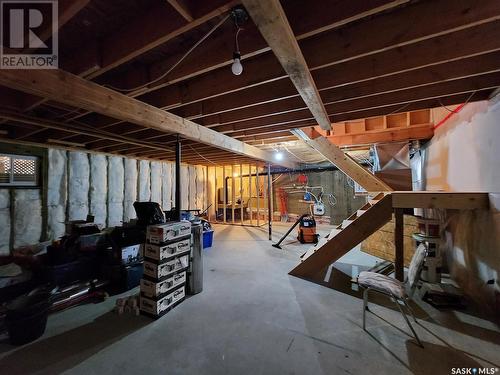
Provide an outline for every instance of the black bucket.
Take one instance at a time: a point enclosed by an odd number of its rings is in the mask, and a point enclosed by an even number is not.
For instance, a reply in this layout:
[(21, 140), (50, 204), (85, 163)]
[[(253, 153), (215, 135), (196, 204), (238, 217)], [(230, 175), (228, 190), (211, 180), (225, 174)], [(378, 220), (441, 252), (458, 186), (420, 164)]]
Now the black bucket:
[(36, 293), (20, 296), (7, 305), (6, 324), (8, 330), (11, 343), (15, 345), (22, 345), (33, 341), (42, 336), (45, 331), (49, 311), (51, 304), (50, 293), (46, 292), (36, 292)]

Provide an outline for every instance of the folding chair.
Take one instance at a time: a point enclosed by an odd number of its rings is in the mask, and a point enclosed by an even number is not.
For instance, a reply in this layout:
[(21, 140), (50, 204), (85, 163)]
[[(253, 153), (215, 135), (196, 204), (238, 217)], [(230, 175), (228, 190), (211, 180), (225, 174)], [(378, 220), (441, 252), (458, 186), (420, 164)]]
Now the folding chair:
[[(366, 312), (368, 310), (368, 292), (372, 290), (390, 297), (393, 299), (415, 338), (419, 346), (424, 347), (404, 311), (403, 305), (410, 314), (415, 322), (417, 322), (412, 310), (408, 303), (409, 299), (413, 294), (418, 282), (427, 251), (425, 244), (421, 243), (416, 250), (409, 265), (407, 278), (404, 283), (388, 276), (373, 272), (364, 271), (360, 273), (357, 279), (357, 284), (364, 289), (363, 294), (363, 328), (366, 332)], [(406, 292), (405, 285), (407, 283), (410, 291), (409, 296)]]

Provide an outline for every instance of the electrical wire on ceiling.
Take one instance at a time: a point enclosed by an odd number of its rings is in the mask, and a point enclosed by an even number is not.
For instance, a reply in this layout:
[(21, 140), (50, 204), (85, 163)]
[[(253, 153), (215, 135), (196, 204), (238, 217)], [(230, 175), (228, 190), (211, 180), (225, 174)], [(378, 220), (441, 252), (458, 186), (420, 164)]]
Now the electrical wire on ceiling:
[(316, 164), (321, 162), (324, 161), (324, 158), (323, 158), (316, 160), (311, 161), (311, 160), (308, 161), (303, 159), (293, 152), (286, 146), (284, 146), (285, 150), (300, 161), (305, 164)]
[(210, 160), (202, 155), (197, 151), (190, 145), (188, 143), (188, 147), (202, 158), (207, 161), (216, 166), (218, 166), (220, 165)]
[(120, 88), (107, 84), (103, 86), (119, 91), (124, 92), (130, 92), (139, 90), (155, 83), (165, 78), (169, 74), (204, 41), (227, 20), (231, 16), (228, 14), (224, 17), (215, 25), (199, 40), (195, 44), (174, 64), (164, 73), (155, 79), (148, 82), (132, 88)]
[[(453, 110), (449, 108), (442, 103), (441, 99), (438, 99), (438, 101), (442, 108), (443, 108), (448, 111), (452, 113), (455, 113), (456, 111), (456, 109), (453, 109)], [(463, 106), (469, 102), (475, 94), (478, 91), (476, 90), (471, 93), (471, 94), (462, 105)]]

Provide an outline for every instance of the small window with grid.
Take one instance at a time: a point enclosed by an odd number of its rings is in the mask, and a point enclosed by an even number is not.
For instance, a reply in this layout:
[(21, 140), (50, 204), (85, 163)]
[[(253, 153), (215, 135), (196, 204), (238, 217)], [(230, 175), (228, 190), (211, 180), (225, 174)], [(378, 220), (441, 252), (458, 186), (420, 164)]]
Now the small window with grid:
[(34, 156), (14, 155), (0, 154), (0, 186), (15, 186), (19, 187), (26, 186), (37, 186), (39, 181), (39, 158)]

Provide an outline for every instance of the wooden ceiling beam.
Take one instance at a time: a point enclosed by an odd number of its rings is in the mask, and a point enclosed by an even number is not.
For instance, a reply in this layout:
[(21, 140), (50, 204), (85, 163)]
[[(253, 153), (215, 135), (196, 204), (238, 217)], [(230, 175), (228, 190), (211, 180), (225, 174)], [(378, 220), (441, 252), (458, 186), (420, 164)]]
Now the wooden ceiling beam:
[[(104, 38), (100, 44), (102, 53), (101, 59), (102, 63), (99, 70), (89, 75), (87, 78), (94, 78), (114, 68), (131, 60), (136, 57), (161, 45), (178, 36), (191, 30), (200, 25), (229, 11), (238, 2), (233, 0), (228, 2), (221, 6), (211, 10), (208, 1), (204, 7), (208, 10), (203, 15), (189, 22), (179, 17), (172, 17), (172, 9), (165, 4), (160, 2), (157, 6), (150, 9), (143, 16), (138, 17), (115, 33)], [(62, 65), (63, 69), (79, 74), (73, 68), (75, 61), (79, 59), (76, 55), (74, 60)], [(83, 46), (79, 49), (85, 50), (87, 46)], [(78, 66), (82, 63), (75, 62)], [(95, 44), (94, 40), (89, 44)]]
[[(318, 24), (309, 22), (297, 22), (297, 39), (304, 39), (320, 33), (396, 7), (408, 2), (407, 0), (396, 0), (392, 1), (382, 0), (377, 0), (366, 2), (350, 2), (338, 4), (337, 12), (322, 12), (322, 17), (318, 17), (318, 10), (323, 6), (319, 3), (309, 4), (311, 13)], [(233, 32), (228, 32), (218, 38), (207, 41), (189, 57), (192, 64), (183, 64), (165, 78), (158, 81), (148, 87), (147, 91), (156, 90), (170, 84), (184, 80), (222, 67), (227, 70), (226, 66), (233, 61), (218, 52), (227, 49), (231, 50), (233, 43)], [(270, 50), (256, 30), (254, 24), (246, 25), (240, 44), (245, 46), (243, 60)], [(179, 60), (180, 56), (171, 56), (166, 60), (153, 65), (147, 75), (134, 71), (134, 67), (128, 70), (128, 77), (146, 76), (148, 80), (159, 76)], [(296, 2), (291, 2), (288, 10), (291, 14), (295, 14), (297, 18), (303, 14), (302, 5)], [(130, 82), (130, 79), (123, 76), (115, 76), (110, 83), (115, 86), (122, 87), (122, 82)], [(143, 89), (129, 93), (133, 98), (143, 93)], [(142, 85), (144, 81), (131, 82), (129, 87), (134, 87)], [(245, 64), (245, 72), (249, 72), (248, 68)], [(273, 56), (267, 53), (267, 59)], [(84, 114), (78, 114), (78, 118)]]
[[(318, 47), (317, 37), (304, 39), (301, 43), (300, 47), (309, 53), (304, 53), (311, 69), (315, 70), (325, 66), (343, 63), (387, 51), (407, 47), (412, 44), (424, 42), (439, 37), (477, 26), (498, 18), (500, 11), (497, 0), (490, 0), (478, 6), (474, 0), (456, 2), (450, 7), (449, 1), (441, 0), (434, 2), (422, 2), (376, 17), (372, 20), (358, 23), (351, 26), (319, 35), (326, 43)], [(267, 81), (284, 78), (282, 69), (278, 66), (271, 64), (275, 61), (271, 53), (265, 53), (257, 59), (252, 59), (244, 62), (246, 75), (252, 74), (253, 79), (259, 72), (258, 67), (253, 68), (253, 60), (258, 60), (266, 70), (262, 69), (259, 74), (263, 76), (259, 81)], [(437, 10), (443, 8), (445, 13), (440, 14), (439, 18), (447, 18), (433, 23), (429, 22), (418, 23), (418, 27), (414, 27), (416, 17), (422, 14), (436, 18)], [(165, 92), (159, 92), (157, 96), (161, 99), (170, 96), (164, 94), (173, 93), (172, 99), (176, 97), (174, 89), (165, 88)], [(222, 69), (229, 74), (225, 80), (217, 81), (210, 81), (210, 85), (216, 82), (232, 83), (231, 72), (226, 68)], [(243, 87), (252, 86), (244, 77), (239, 77)], [(189, 87), (183, 89), (183, 99), (196, 100), (186, 95)], [(372, 34), (374, 30), (379, 30), (376, 38), (366, 38), (366, 35)], [(163, 107), (174, 106), (179, 103), (172, 102), (171, 104), (154, 104)], [(460, 38), (461, 44), (469, 44), (468, 39)], [(390, 30), (379, 26), (386, 24), (391, 25)], [(353, 46), (352, 39), (363, 41)], [(441, 42), (437, 39), (436, 43), (428, 43), (434, 47)], [(414, 25), (410, 30), (407, 25)], [(228, 87), (228, 91), (236, 89)], [(323, 47), (328, 44), (327, 50)], [(447, 17), (441, 15), (447, 13)], [(407, 31), (402, 33), (402, 29)], [(252, 70), (247, 72), (247, 68)]]
[[(332, 87), (325, 86), (322, 82), (318, 82), (318, 88), (324, 102), (329, 102), (376, 95), (454, 80), (468, 78), (487, 73), (499, 71), (500, 51), (421, 68), (408, 72), (399, 73), (392, 75), (390, 80), (384, 77), (352, 84)], [(304, 107), (303, 103), (290, 81), (280, 80), (245, 90), (243, 95), (233, 95), (229, 94), (191, 104), (172, 110), (174, 114), (190, 119), (206, 126), (217, 123), (222, 124), (231, 122), (241, 119), (249, 119), (272, 113), (266, 108), (273, 108), (273, 103), (288, 102), (288, 108), (297, 108)]]
[[(157, 146), (145, 143), (118, 135), (109, 135), (90, 131), (80, 126), (48, 120), (13, 112), (5, 111), (0, 111), (0, 118), (10, 121), (18, 122), (27, 124), (42, 128), (42, 130), (49, 129), (53, 129), (65, 132), (113, 141), (124, 142), (142, 147), (146, 147), (154, 149), (164, 150), (168, 152), (174, 152), (173, 150), (169, 150), (164, 147)], [(24, 136), (21, 138), (25, 138), (28, 136)], [(33, 134), (37, 134), (34, 131)]]
[[(78, 51), (71, 58), (65, 59), (59, 64), (61, 68), (77, 75), (91, 79), (95, 78), (173, 39), (201, 25), (206, 22), (227, 12), (233, 7), (238, 4), (238, 0), (232, 0), (214, 9), (208, 2), (203, 2), (200, 11), (206, 12), (191, 21), (187, 21), (181, 17), (172, 17), (175, 11), (165, 4), (160, 3), (145, 14), (135, 19), (113, 34), (109, 35), (98, 41), (93, 41), (84, 46), (79, 46)], [(31, 98), (26, 101), (25, 112), (47, 101), (43, 98)], [(76, 8), (76, 4), (68, 6), (68, 15), (70, 10)], [(80, 1), (68, 1), (67, 3), (79, 3)]]
[[(406, 104), (411, 102), (457, 95), (463, 93), (495, 88), (500, 86), (500, 66), (499, 71), (494, 73), (485, 74), (469, 78), (450, 81), (442, 83), (382, 94), (345, 100), (340, 100), (325, 102), (325, 107), (330, 117), (352, 111), (357, 111), (400, 104)], [(288, 100), (268, 104), (266, 108), (270, 111), (269, 115), (247, 120), (236, 121), (221, 125), (211, 126), (216, 131), (233, 136), (235, 132), (258, 130), (288, 124), (292, 127), (295, 122), (311, 120), (311, 116), (306, 107), (295, 108), (296, 103), (288, 104), (293, 100)]]
[[(296, 20), (294, 29), (298, 40), (307, 38), (317, 34), (393, 8), (408, 2), (408, 0), (373, 0), (366, 2), (356, 2), (340, 0), (335, 12), (318, 12), (324, 6), (320, 1), (308, 4), (308, 11), (311, 15), (310, 21), (305, 22), (302, 17), (304, 12), (303, 3), (295, 1), (284, 3), (287, 11)], [(189, 64), (185, 63), (178, 67), (165, 78), (156, 82), (147, 90), (153, 90), (200, 75), (221, 67), (226, 67), (233, 62), (231, 53), (225, 54), (219, 52), (226, 50), (232, 52), (234, 41), (234, 33), (232, 25), (224, 25), (222, 33), (216, 38), (209, 38), (188, 57)], [(184, 52), (170, 56), (164, 60), (153, 63), (145, 74), (141, 71), (144, 67), (131, 66), (127, 73), (109, 77), (107, 81), (101, 81), (120, 87), (125, 82), (129, 82), (130, 87), (141, 86), (144, 82), (144, 77), (149, 80), (157, 78), (179, 60)], [(253, 23), (248, 21), (239, 37), (240, 45), (245, 47), (242, 50), (242, 60), (270, 51), (268, 46)], [(142, 92), (138, 91), (129, 93), (134, 97)]]
[[(500, 50), (500, 39), (494, 37), (500, 34), (500, 22), (496, 21), (475, 27), (397, 48), (385, 51), (369, 56), (333, 65), (323, 69), (312, 69), (312, 74), (315, 82), (321, 83), (322, 88), (330, 88), (339, 87), (408, 72)], [(245, 74), (235, 79), (229, 70), (225, 69), (213, 71), (211, 75), (206, 75), (183, 82), (182, 85), (172, 85), (140, 97), (147, 103), (169, 110), (184, 105), (247, 89), (286, 78), (281, 67), (274, 57), (266, 55), (258, 58), (253, 58), (245, 61)]]
[(329, 130), (331, 125), (317, 88), (305, 59), (294, 35), (284, 11), (278, 0), (242, 0), (244, 5), (266, 41), (275, 55), (294, 84), (300, 95), (322, 129)]
[[(233, 152), (266, 161), (272, 162), (273, 158), (271, 154), (199, 125), (119, 93), (83, 79), (70, 73), (59, 70), (46, 70), (12, 71), (2, 70), (0, 74), (0, 83), (6, 86), (63, 103), (93, 111), (112, 117), (161, 131), (177, 133), (191, 139)], [(294, 167), (294, 163), (285, 162), (283, 166)]]
[(192, 22), (194, 19), (191, 9), (190, 10), (189, 5), (186, 0), (167, 0), (170, 5), (188, 22)]
[(486, 90), (478, 91), (471, 93), (466, 93), (453, 96), (450, 96), (413, 102), (403, 105), (398, 104), (386, 107), (381, 107), (373, 109), (369, 109), (346, 113), (333, 116), (333, 122), (340, 122), (360, 119), (386, 115), (390, 113), (397, 113), (401, 111), (411, 111), (438, 107), (460, 104), (469, 101), (471, 102), (484, 100), (488, 99), (492, 91), (490, 88)]

